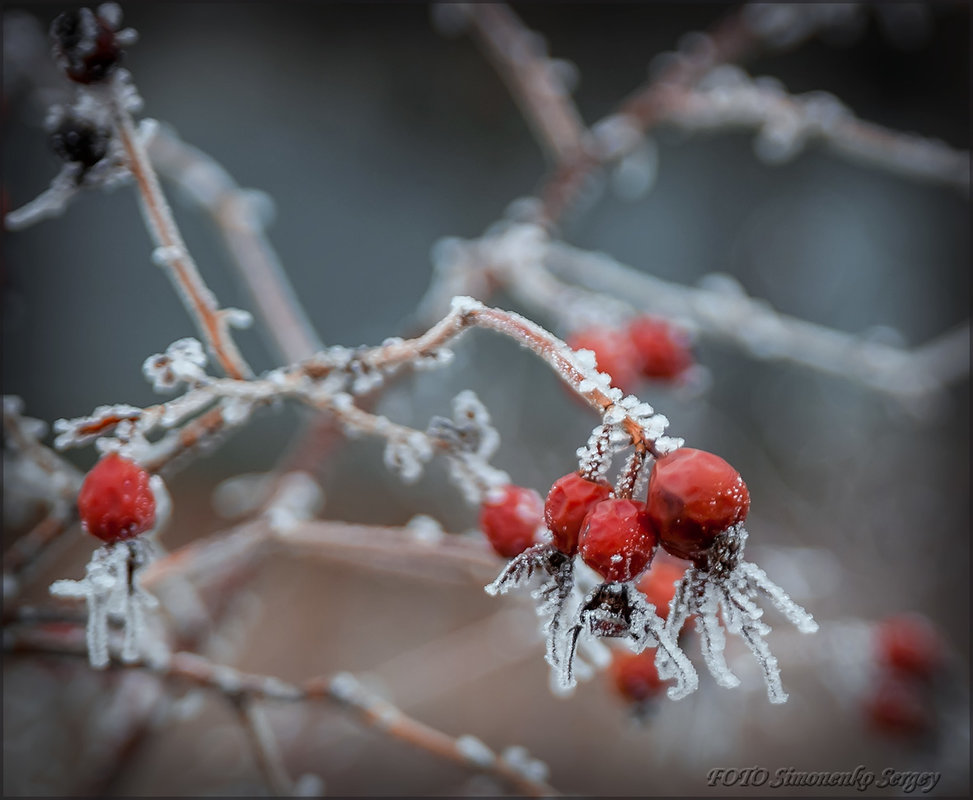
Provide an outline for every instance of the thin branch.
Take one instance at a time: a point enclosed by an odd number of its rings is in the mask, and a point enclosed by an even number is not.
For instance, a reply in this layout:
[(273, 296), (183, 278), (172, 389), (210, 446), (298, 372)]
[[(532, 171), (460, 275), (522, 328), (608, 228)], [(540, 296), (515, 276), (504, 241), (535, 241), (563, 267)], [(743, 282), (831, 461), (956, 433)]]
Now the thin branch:
[[(438, 757), (465, 767), (496, 776), (527, 796), (554, 796), (560, 793), (546, 783), (530, 776), (480, 743), (476, 748), (468, 746), (471, 737), (453, 737), (409, 716), (387, 701), (366, 689), (351, 675), (343, 673), (330, 677), (316, 677), (299, 684), (289, 683), (272, 676), (243, 672), (228, 666), (217, 664), (196, 653), (176, 652), (163, 664), (123, 664), (113, 660), (111, 668), (146, 670), (168, 680), (180, 680), (218, 692), (224, 696), (282, 702), (330, 701), (353, 713), (360, 721), (378, 731)], [(39, 653), (67, 656), (86, 656), (83, 644), (83, 630), (79, 628), (69, 630), (12, 630), (4, 639), (4, 651), (8, 653)]]
[(277, 255), (265, 234), (258, 193), (242, 189), (225, 169), (206, 153), (186, 143), (169, 126), (160, 126), (148, 144), (148, 155), (163, 177), (173, 181), (189, 199), (212, 218), (247, 290), (263, 328), (269, 335), (280, 357), (287, 363), (306, 358), (323, 347), (295, 293)]
[(700, 334), (732, 343), (756, 358), (790, 361), (853, 381), (895, 397), (908, 404), (928, 398), (942, 390), (943, 386), (969, 375), (969, 323), (962, 325), (938, 340), (912, 350), (888, 345), (781, 314), (764, 302), (746, 295), (741, 289), (730, 291), (691, 287), (668, 282), (618, 262), (604, 254), (591, 253), (556, 242), (548, 250), (546, 263), (555, 273), (600, 292), (623, 298), (644, 310), (682, 319), (694, 325)]
[[(734, 11), (724, 19), (708, 34), (688, 39), (689, 44), (666, 63), (656, 76), (622, 103), (617, 112), (593, 126), (592, 131), (606, 130), (612, 121), (619, 121), (636, 135), (625, 137), (632, 144), (658, 121), (669, 95), (674, 88), (691, 86), (718, 64), (743, 60), (757, 50), (761, 40), (748, 25), (742, 12)], [(541, 206), (537, 221), (549, 230), (553, 228), (582, 193), (592, 173), (609, 160), (620, 158), (628, 152), (627, 146), (613, 146), (588, 148), (569, 161), (562, 162), (546, 180), (539, 194)]]
[(776, 85), (761, 84), (737, 70), (725, 70), (722, 74), (714, 73), (712, 85), (684, 91), (671, 90), (658, 103), (659, 119), (687, 130), (722, 130), (735, 127), (756, 128), (762, 132), (758, 143), (769, 159), (784, 160), (793, 156), (809, 140), (819, 140), (829, 149), (849, 159), (917, 179), (952, 186), (968, 193), (970, 185), (970, 152), (955, 149), (941, 141), (896, 131), (859, 119), (833, 96), (819, 91), (796, 96), (788, 94)]
[(479, 43), (493, 63), (541, 143), (558, 163), (576, 158), (583, 151), (586, 132), (585, 126), (566, 89), (559, 79), (556, 66), (544, 53), (538, 36), (527, 29), (519, 18), (505, 3), (470, 3), (462, 5), (471, 20)]
[(295, 795), (294, 782), (288, 774), (278, 743), (263, 708), (252, 696), (231, 695), (228, 699), (248, 736), (258, 765), (272, 796), (285, 797)]
[(157, 177), (125, 104), (123, 85), (117, 75), (109, 87), (108, 102), (119, 138), (126, 154), (129, 167), (138, 187), (145, 222), (157, 248), (154, 258), (167, 272), (191, 316), (195, 321), (206, 343), (228, 376), (239, 379), (251, 376), (252, 372), (239, 351), (230, 334), (227, 311), (219, 308), (215, 297), (205, 284), (182, 238), (160, 186)]

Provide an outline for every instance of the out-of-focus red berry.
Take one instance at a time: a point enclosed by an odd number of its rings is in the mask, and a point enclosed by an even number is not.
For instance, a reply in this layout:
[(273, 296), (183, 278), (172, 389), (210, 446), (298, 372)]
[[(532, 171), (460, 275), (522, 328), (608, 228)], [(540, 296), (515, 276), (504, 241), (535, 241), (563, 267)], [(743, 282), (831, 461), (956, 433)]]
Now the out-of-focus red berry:
[(892, 675), (886, 675), (881, 677), (865, 699), (863, 708), (867, 723), (877, 732), (896, 737), (918, 737), (930, 732), (934, 726), (934, 718), (931, 710), (923, 695), (922, 686), (913, 681)]
[(689, 336), (665, 320), (650, 316), (641, 316), (632, 321), (627, 328), (628, 336), (638, 355), (637, 365), (642, 375), (650, 378), (668, 380), (677, 378), (691, 366), (694, 360), (690, 348)]
[(593, 326), (578, 331), (568, 338), (567, 343), (573, 349), (584, 349), (592, 351), (595, 355), (598, 370), (611, 376), (613, 385), (630, 394), (639, 382), (639, 353), (624, 330), (598, 326)]
[(675, 593), (675, 584), (683, 578), (685, 570), (677, 564), (667, 561), (656, 559), (649, 570), (643, 574), (637, 583), (637, 587), (656, 608), (656, 613), (664, 619), (668, 616), (670, 602)]
[(619, 498), (610, 498), (595, 505), (585, 517), (580, 533), (578, 550), (585, 563), (597, 572), (608, 582), (623, 582), (632, 580), (642, 573), (651, 561), (658, 540), (643, 504), (629, 499)]
[(745, 519), (750, 505), (749, 492), (739, 473), (722, 458), (706, 451), (688, 448), (681, 448), (657, 459), (650, 476), (647, 501), (648, 514), (657, 531), (661, 545), (668, 552), (676, 557), (692, 561), (699, 567), (705, 567), (707, 553), (718, 534)]
[(568, 555), (572, 555), (577, 552), (580, 529), (585, 517), (594, 505), (608, 498), (613, 488), (605, 481), (594, 482), (586, 479), (576, 472), (572, 472), (555, 481), (550, 490), (544, 506), (544, 519), (552, 534), (552, 542), (558, 550)]
[(503, 488), (503, 495), (496, 500), (489, 502), (485, 501), (481, 506), (479, 521), (481, 529), (497, 553), (502, 556), (510, 558), (520, 554), (535, 543), (535, 534), (543, 522), (544, 504), (539, 494), (535, 490), (513, 485), (508, 485)]
[(617, 649), (613, 651), (611, 663), (608, 668), (608, 676), (614, 689), (627, 701), (635, 703), (643, 703), (660, 696), (667, 685), (659, 678), (655, 663), (656, 648), (649, 648), (639, 653)]
[(110, 453), (102, 458), (87, 475), (80, 489), (77, 502), (80, 518), (85, 531), (109, 543), (130, 539), (152, 528), (155, 524), (156, 500), (150, 486), (150, 475), (138, 464), (115, 453)]
[(926, 680), (932, 679), (945, 663), (946, 648), (940, 635), (929, 621), (921, 615), (908, 613), (889, 617), (879, 623), (875, 632), (875, 645), (878, 662), (881, 666), (888, 667), (903, 674)]

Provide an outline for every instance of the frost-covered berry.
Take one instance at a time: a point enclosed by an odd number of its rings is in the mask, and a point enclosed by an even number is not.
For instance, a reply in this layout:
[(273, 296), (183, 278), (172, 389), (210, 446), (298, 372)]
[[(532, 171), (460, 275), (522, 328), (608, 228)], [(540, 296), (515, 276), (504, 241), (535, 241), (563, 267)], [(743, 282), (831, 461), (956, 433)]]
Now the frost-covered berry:
[(110, 134), (108, 130), (98, 126), (89, 121), (70, 114), (65, 114), (50, 135), (50, 145), (57, 155), (66, 162), (80, 164), (85, 168), (90, 168), (103, 159), (107, 153)]
[(513, 485), (507, 485), (501, 489), (498, 497), (484, 501), (481, 506), (479, 521), (481, 529), (497, 553), (504, 557), (510, 558), (518, 555), (535, 543), (536, 532), (543, 524), (544, 504), (539, 494), (535, 490)]
[(544, 510), (544, 519), (552, 534), (552, 542), (559, 551), (572, 556), (577, 550), (579, 533), (585, 517), (594, 505), (608, 498), (613, 488), (605, 481), (594, 482), (586, 479), (576, 472), (572, 472), (557, 480), (552, 486), (546, 499)]
[(870, 727), (877, 732), (894, 737), (919, 737), (932, 731), (934, 727), (934, 717), (931, 709), (916, 683), (893, 675), (886, 675), (881, 678), (864, 700), (863, 709), (866, 720)]
[(118, 65), (123, 52), (114, 30), (107, 21), (86, 7), (65, 12), (54, 19), (50, 29), (50, 34), (53, 41), (55, 58), (70, 79), (79, 83), (88, 84), (100, 82), (110, 75)]
[(136, 463), (115, 453), (110, 453), (102, 458), (88, 474), (81, 487), (77, 501), (80, 518), (86, 531), (108, 543), (130, 539), (152, 528), (155, 524), (156, 510), (156, 500), (150, 485), (150, 474)]
[(638, 589), (655, 608), (657, 615), (664, 619), (668, 616), (670, 602), (675, 594), (676, 584), (684, 577), (684, 568), (672, 562), (656, 559), (649, 570), (643, 574), (636, 585)]
[(580, 532), (578, 550), (585, 563), (597, 572), (608, 582), (628, 582), (641, 574), (651, 561), (657, 542), (657, 537), (643, 504), (629, 499), (619, 498), (610, 498), (599, 503), (586, 515)]
[(650, 378), (668, 380), (677, 378), (694, 363), (688, 335), (666, 321), (652, 316), (641, 316), (632, 321), (627, 328), (628, 336), (637, 353), (637, 366), (642, 375)]
[(639, 653), (619, 649), (614, 651), (608, 670), (608, 676), (612, 686), (619, 695), (627, 701), (636, 704), (643, 704), (660, 696), (666, 688), (666, 684), (660, 679), (656, 665), (656, 648), (647, 648)]
[(748, 490), (739, 473), (722, 458), (706, 451), (688, 448), (680, 448), (656, 460), (649, 482), (647, 502), (648, 514), (658, 533), (660, 544), (671, 555), (694, 562), (698, 568), (706, 568), (708, 551), (721, 533), (744, 520), (749, 510), (750, 499)]
[(624, 330), (598, 326), (593, 326), (577, 331), (568, 338), (567, 343), (573, 350), (583, 349), (591, 351), (595, 354), (598, 370), (611, 376), (611, 383), (627, 393), (631, 393), (639, 382), (639, 354), (629, 337)]
[(879, 623), (875, 632), (875, 645), (877, 660), (882, 667), (887, 667), (900, 674), (926, 680), (932, 679), (943, 666), (945, 662), (945, 646), (939, 634), (927, 619), (917, 614), (902, 614), (889, 617)]

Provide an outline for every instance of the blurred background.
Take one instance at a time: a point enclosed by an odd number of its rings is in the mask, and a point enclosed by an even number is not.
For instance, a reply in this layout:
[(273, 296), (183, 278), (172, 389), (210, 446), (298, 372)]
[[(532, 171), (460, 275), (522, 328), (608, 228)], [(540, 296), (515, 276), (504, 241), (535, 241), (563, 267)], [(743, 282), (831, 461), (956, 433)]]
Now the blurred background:
[[(823, 631), (803, 642), (769, 611), (789, 703), (770, 707), (755, 674), (737, 691), (720, 690), (703, 674), (700, 692), (680, 703), (663, 702), (645, 725), (637, 726), (603, 680), (582, 685), (570, 700), (552, 696), (527, 595), (489, 599), (477, 584), (450, 585), (344, 566), (275, 556), (236, 595), (221, 660), (293, 680), (338, 670), (367, 675), (377, 689), (410, 713), (453, 734), (471, 733), (497, 748), (520, 743), (551, 766), (551, 783), (568, 794), (705, 794), (711, 767), (933, 770), (944, 774), (933, 795), (968, 790), (969, 550), (969, 381), (963, 381), (919, 419), (867, 388), (801, 368), (756, 360), (709, 340), (696, 351), (711, 378), (702, 394), (649, 385), (639, 394), (670, 418), (672, 434), (722, 455), (742, 472), (753, 497), (748, 555), (817, 616)], [(225, 165), (240, 185), (268, 192), (277, 212), (269, 234), (320, 337), (326, 344), (376, 344), (405, 330), (431, 279), (430, 247), (442, 236), (476, 237), (516, 199), (535, 191), (548, 165), (499, 77), (468, 36), (441, 36), (424, 4), (195, 3), (124, 5), (125, 21), (141, 35), (126, 57), (149, 115)], [(605, 193), (564, 226), (563, 239), (687, 286), (714, 272), (726, 272), (781, 312), (844, 331), (917, 346), (969, 319), (969, 205), (963, 195), (842, 160), (813, 147), (785, 165), (769, 166), (754, 155), (752, 132), (685, 135), (664, 127), (653, 133), (659, 163), (651, 192), (633, 202)], [(139, 369), (145, 357), (196, 331), (151, 255), (133, 189), (86, 193), (59, 218), (3, 237), (3, 392), (23, 397), (28, 415), (46, 420), (84, 415), (99, 404), (156, 402)], [(218, 698), (203, 696), (192, 713), (165, 712), (119, 763), (101, 764), (93, 754), (114, 705), (139, 701), (142, 676), (93, 675), (84, 664), (12, 657), (4, 663), (5, 794), (251, 794), (265, 791), (239, 726)], [(829, 90), (865, 120), (969, 147), (969, 8), (944, 2), (903, 17), (870, 9), (859, 25), (747, 65), (750, 75), (774, 75), (792, 92)], [(541, 494), (571, 466), (596, 419), (568, 397), (545, 367), (510, 342), (476, 331), (459, 344), (454, 365), (400, 382), (381, 399), (380, 412), (421, 428), (462, 389), (473, 388), (490, 410), (503, 441), (495, 463)], [(546, 37), (551, 56), (572, 61), (580, 77), (573, 96), (586, 123), (598, 121), (646, 79), (649, 62), (689, 32), (707, 28), (728, 10), (723, 4), (607, 4), (514, 5), (526, 24)], [(495, 794), (504, 790), (380, 736), (331, 708), (279, 707), (271, 713), (293, 775), (314, 771), (332, 794)], [(867, 727), (853, 673), (868, 669), (868, 641), (855, 634), (890, 613), (917, 611), (931, 618), (951, 651), (949, 672), (932, 694), (937, 731), (918, 737), (886, 737)], [(433, 515), (449, 532), (475, 528), (476, 517), (434, 463), (419, 484), (407, 487), (383, 469), (380, 444), (355, 439), (331, 455), (321, 469), (325, 518), (401, 526), (417, 513)], [(211, 507), (212, 489), (231, 475), (270, 469), (298, 429), (298, 414), (286, 407), (257, 416), (246, 429), (168, 478), (175, 514), (162, 542), (170, 550), (226, 526)], [(11, 40), (11, 14), (32, 13), (44, 29), (67, 4), (5, 4), (3, 188), (8, 209), (38, 195), (59, 168), (41, 126), (45, 109), (5, 57), (31, 44), (26, 26)], [(210, 225), (173, 193), (174, 212), (206, 281), (224, 306), (250, 306)], [(45, 577), (79, 577), (92, 546), (79, 535)], [(277, 365), (257, 326), (237, 338), (257, 371)], [(425, 645), (450, 635), (473, 641), (462, 660)], [(96, 456), (89, 447), (67, 457), (86, 469)], [(434, 666), (439, 657), (459, 665), (448, 681)], [(23, 529), (7, 521), (4, 546)]]

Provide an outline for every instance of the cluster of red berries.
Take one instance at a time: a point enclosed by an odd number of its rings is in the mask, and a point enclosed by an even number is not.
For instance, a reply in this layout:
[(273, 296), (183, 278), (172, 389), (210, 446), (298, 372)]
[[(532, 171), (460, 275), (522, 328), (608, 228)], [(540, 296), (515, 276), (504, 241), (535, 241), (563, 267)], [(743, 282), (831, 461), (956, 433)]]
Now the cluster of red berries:
[(156, 520), (156, 499), (151, 487), (149, 473), (136, 463), (115, 453), (110, 453), (99, 460), (87, 475), (80, 489), (77, 501), (79, 514), (84, 530), (109, 544), (131, 539), (153, 528)]
[(646, 315), (635, 319), (623, 328), (592, 326), (575, 332), (567, 341), (571, 349), (586, 349), (594, 352), (599, 370), (610, 374), (613, 384), (629, 393), (644, 378), (667, 381), (678, 379), (694, 362), (688, 335), (663, 319)]
[(876, 626), (873, 645), (878, 675), (864, 702), (864, 710), (867, 722), (875, 731), (895, 737), (921, 737), (933, 731), (935, 726), (931, 695), (936, 679), (940, 677), (946, 662), (946, 647), (938, 633), (927, 619), (914, 613), (887, 617)]
[(577, 555), (608, 582), (634, 581), (651, 563), (657, 545), (673, 556), (693, 562), (697, 566), (705, 569), (707, 556), (718, 535), (746, 517), (751, 499), (740, 474), (726, 461), (710, 452), (682, 447), (657, 459), (650, 477), (646, 502), (613, 496), (612, 486), (602, 480), (590, 480), (574, 471), (555, 481), (543, 506), (535, 491), (508, 485), (499, 499), (482, 505), (480, 523), (485, 535), (499, 554), (511, 558), (536, 543), (536, 532), (543, 529), (541, 514), (551, 535), (551, 546), (566, 556)]

